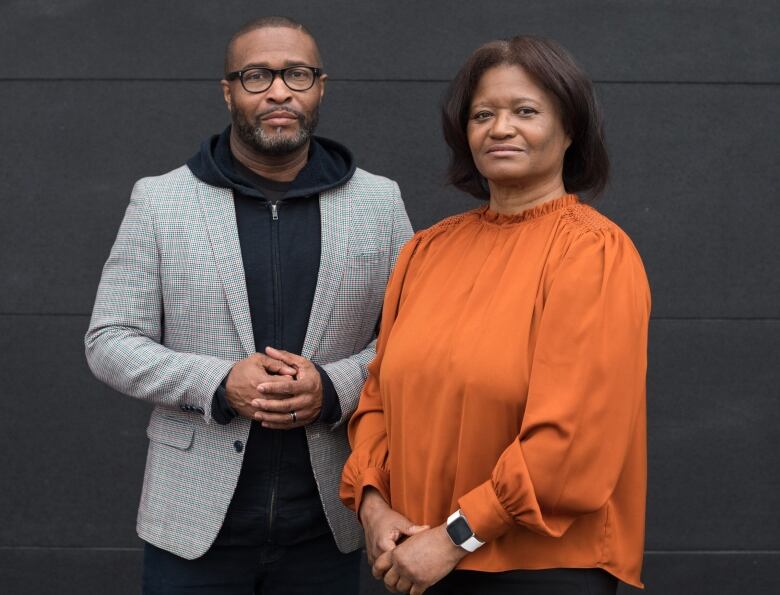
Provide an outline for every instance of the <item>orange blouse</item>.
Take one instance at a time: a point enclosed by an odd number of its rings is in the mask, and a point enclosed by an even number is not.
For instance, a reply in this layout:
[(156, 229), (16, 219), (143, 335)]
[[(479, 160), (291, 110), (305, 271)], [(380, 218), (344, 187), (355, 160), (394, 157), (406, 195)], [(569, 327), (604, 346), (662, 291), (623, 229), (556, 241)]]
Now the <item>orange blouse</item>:
[(462, 560), (457, 568), (495, 572), (516, 569), (600, 567), (633, 586), (639, 586), (643, 552), (646, 479), (645, 375), (650, 298), (647, 280), (639, 255), (627, 235), (611, 221), (569, 194), (517, 215), (500, 215), (485, 207), (449, 218), (415, 235), (401, 253), (387, 289), (376, 356), (348, 431), (353, 451), (342, 473), (341, 498), (350, 509), (358, 510), (364, 487), (375, 486), (392, 507), (417, 524), (438, 525), (460, 507), (479, 539), (488, 543)]

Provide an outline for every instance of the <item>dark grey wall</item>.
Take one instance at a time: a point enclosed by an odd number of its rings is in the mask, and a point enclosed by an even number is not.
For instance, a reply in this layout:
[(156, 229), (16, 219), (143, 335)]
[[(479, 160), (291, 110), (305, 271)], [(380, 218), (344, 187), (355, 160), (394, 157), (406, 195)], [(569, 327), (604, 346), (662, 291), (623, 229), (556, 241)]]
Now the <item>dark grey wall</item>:
[[(5, 404), (0, 419), (3, 480), (0, 492), (0, 592), (12, 594), (135, 593), (139, 582), (140, 542), (133, 531), (146, 445), (147, 406), (110, 391), (92, 378), (83, 359), (82, 340), (99, 276), (135, 179), (179, 166), (205, 137), (227, 124), (218, 85), (223, 44), (240, 22), (260, 14), (286, 13), (308, 23), (318, 37), (330, 76), (320, 132), (349, 144), (363, 167), (399, 180), (414, 226), (419, 229), (475, 203), (441, 184), (445, 153), (438, 126), (437, 102), (446, 82), (477, 44), (522, 32), (552, 36), (568, 47), (592, 75), (605, 108), (615, 175), (601, 209), (627, 229), (643, 255), (654, 292), (649, 379), (650, 479), (645, 578), (648, 594), (780, 593), (780, 408), (778, 404), (780, 333), (780, 285), (776, 233), (780, 217), (777, 192), (780, 73), (778, 68), (780, 9), (775, 1), (516, 1), (427, 2), (329, 1), (114, 2), (91, 0), (17, 0), (0, 5), (0, 128), (2, 132), (0, 250), (0, 396)], [(367, 578), (365, 593), (383, 592)]]

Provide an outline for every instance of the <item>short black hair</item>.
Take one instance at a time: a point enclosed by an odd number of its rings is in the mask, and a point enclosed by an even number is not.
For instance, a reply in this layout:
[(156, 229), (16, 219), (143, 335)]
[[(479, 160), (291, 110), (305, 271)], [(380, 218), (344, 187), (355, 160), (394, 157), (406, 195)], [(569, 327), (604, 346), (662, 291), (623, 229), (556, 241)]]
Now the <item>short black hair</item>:
[(593, 199), (604, 191), (609, 177), (609, 161), (604, 136), (602, 115), (589, 78), (564, 48), (553, 40), (531, 36), (518, 36), (510, 39), (492, 41), (478, 48), (469, 58), (449, 85), (442, 102), (442, 122), (445, 139), (450, 149), (450, 159), (447, 173), (448, 183), (478, 198), (486, 199), (490, 196), (485, 181), (475, 166), (469, 146), (466, 132), (469, 111), (475, 90), (485, 72), (494, 67), (504, 65), (519, 66), (556, 101), (564, 130), (572, 141), (564, 156), (563, 169), (563, 180), (566, 191), (574, 193), (587, 192)]
[(301, 23), (287, 16), (266, 16), (251, 20), (243, 24), (231, 37), (227, 44), (225, 52), (224, 65), (225, 75), (231, 70), (232, 51), (236, 40), (245, 34), (257, 30), (267, 28), (288, 28), (298, 30), (307, 35), (313, 40), (316, 53), (316, 58), (317, 64), (312, 65), (319, 67), (323, 66), (316, 40), (313, 35), (307, 27)]

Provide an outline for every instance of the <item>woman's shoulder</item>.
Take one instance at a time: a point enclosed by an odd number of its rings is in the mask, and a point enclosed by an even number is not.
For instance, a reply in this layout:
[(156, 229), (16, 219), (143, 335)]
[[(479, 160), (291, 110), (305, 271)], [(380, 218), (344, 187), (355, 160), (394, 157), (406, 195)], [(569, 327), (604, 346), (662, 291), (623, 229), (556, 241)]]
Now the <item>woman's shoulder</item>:
[(578, 202), (567, 207), (561, 215), (561, 227), (570, 235), (572, 240), (581, 240), (593, 242), (616, 242), (629, 245), (635, 249), (633, 242), (627, 233), (614, 221), (588, 204)]
[(479, 207), (474, 209), (447, 217), (428, 227), (419, 231), (414, 234), (414, 239), (420, 242), (426, 242), (438, 237), (446, 235), (463, 226), (478, 220), (479, 213), (484, 211), (484, 207)]
[(567, 207), (562, 214), (561, 219), (563, 224), (572, 228), (572, 231), (577, 231), (581, 233), (608, 231), (625, 234), (621, 228), (613, 221), (590, 205), (580, 202), (578, 202)]

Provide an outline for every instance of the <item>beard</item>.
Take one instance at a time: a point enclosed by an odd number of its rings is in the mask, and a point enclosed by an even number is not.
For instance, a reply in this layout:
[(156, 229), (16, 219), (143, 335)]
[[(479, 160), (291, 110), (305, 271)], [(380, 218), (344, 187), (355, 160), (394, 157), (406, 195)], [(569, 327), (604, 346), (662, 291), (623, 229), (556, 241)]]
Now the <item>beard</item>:
[(259, 153), (266, 155), (281, 156), (294, 152), (308, 143), (318, 124), (320, 110), (316, 107), (308, 114), (289, 108), (283, 110), (291, 113), (298, 118), (299, 126), (298, 130), (292, 137), (280, 132), (268, 132), (262, 128), (260, 120), (266, 115), (275, 111), (279, 111), (279, 108), (266, 111), (256, 116), (254, 123), (250, 123), (240, 110), (232, 110), (231, 117), (233, 126), (242, 142), (251, 147)]

